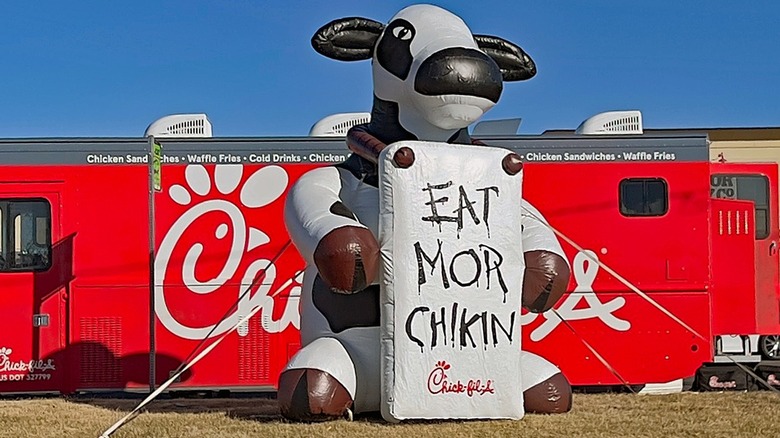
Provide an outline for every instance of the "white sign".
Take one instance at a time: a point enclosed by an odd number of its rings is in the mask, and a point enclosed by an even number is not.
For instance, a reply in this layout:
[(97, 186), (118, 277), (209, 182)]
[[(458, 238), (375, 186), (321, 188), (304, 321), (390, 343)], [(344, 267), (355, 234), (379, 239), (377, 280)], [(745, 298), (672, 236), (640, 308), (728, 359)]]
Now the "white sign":
[[(521, 233), (521, 201), (522, 171), (512, 176), (502, 169), (502, 160), (512, 151), (497, 148), (424, 142), (401, 142), (389, 146), (380, 157), (380, 242), (383, 262), (382, 299), (383, 416), (390, 421), (417, 418), (520, 418), (524, 415), (520, 370), (521, 323), (520, 314), (524, 264)], [(396, 165), (392, 158), (402, 146), (414, 151), (414, 162), (407, 169)]]

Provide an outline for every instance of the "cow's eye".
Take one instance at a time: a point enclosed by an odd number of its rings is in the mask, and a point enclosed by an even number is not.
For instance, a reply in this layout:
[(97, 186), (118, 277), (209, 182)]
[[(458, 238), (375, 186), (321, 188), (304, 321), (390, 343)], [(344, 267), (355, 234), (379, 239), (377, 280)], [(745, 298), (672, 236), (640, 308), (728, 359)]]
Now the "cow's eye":
[(406, 41), (411, 39), (413, 35), (412, 30), (402, 25), (397, 25), (392, 31), (393, 35), (399, 39)]

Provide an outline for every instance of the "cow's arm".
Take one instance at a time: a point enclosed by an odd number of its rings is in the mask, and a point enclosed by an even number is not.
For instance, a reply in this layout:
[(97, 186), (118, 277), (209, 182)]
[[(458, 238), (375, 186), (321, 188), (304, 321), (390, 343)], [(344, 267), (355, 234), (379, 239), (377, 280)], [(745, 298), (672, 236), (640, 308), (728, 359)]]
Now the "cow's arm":
[(568, 286), (570, 275), (570, 269), (562, 248), (555, 234), (546, 224), (546, 220), (540, 212), (527, 201), (523, 200), (522, 227), (522, 239), (525, 262), (526, 266), (523, 285), (523, 306), (532, 312), (541, 313), (551, 308), (561, 297)]
[(288, 194), (285, 205), (285, 224), (292, 240), (299, 252), (308, 264), (315, 264), (322, 278), (337, 293), (352, 293), (362, 290), (376, 278), (378, 266), (378, 245), (375, 238), (369, 229), (358, 221), (355, 216), (341, 200), (340, 195), (342, 185), (340, 171), (334, 167), (324, 167), (306, 173), (295, 183)]

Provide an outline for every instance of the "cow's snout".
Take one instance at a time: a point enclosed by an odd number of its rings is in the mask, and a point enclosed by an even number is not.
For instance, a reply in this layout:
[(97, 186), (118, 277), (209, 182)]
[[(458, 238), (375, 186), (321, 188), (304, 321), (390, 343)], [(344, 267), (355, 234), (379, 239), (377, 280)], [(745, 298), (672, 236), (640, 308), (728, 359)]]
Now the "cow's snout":
[(444, 95), (466, 95), (486, 98), (497, 104), (503, 88), (503, 79), (498, 65), (489, 56), (478, 50), (466, 48), (448, 48), (435, 53), (426, 59), (420, 66), (416, 74), (414, 85), (415, 91), (423, 95), (431, 96)]

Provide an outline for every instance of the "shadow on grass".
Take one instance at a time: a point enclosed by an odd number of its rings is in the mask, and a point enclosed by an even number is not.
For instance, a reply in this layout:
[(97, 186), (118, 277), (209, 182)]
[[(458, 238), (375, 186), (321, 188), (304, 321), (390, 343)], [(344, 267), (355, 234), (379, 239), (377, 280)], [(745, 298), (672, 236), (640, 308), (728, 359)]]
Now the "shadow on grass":
[[(270, 393), (242, 394), (232, 394), (228, 396), (223, 392), (188, 392), (182, 393), (163, 394), (154, 400), (141, 410), (145, 413), (174, 414), (223, 414), (229, 418), (244, 419), (265, 422), (284, 421), (279, 411), (278, 405), (274, 394)], [(141, 394), (114, 393), (108, 394), (64, 397), (67, 401), (112, 410), (127, 412), (131, 411), (139, 405), (147, 395)]]
[[(251, 410), (235, 409), (225, 414), (231, 418), (240, 420), (266, 422), (275, 421), (294, 424), (299, 422), (290, 421), (281, 416), (275, 400), (270, 400), (273, 404), (273, 413), (265, 412), (258, 413)], [(354, 421), (364, 423), (375, 423), (388, 424), (381, 416), (380, 412), (369, 412), (354, 415)], [(300, 424), (317, 424), (316, 422), (310, 423), (300, 422)]]
[[(283, 423), (292, 423), (281, 415), (274, 392), (246, 392), (230, 393), (226, 391), (175, 391), (162, 394), (142, 409), (141, 413), (164, 414), (221, 414), (232, 419), (264, 423), (278, 422)], [(65, 396), (57, 396), (53, 394), (5, 396), (0, 399), (7, 400), (51, 399), (55, 397), (66, 401), (119, 412), (123, 415), (133, 410), (147, 397), (146, 393), (108, 392), (104, 393), (77, 394)], [(389, 424), (384, 421), (379, 412), (355, 414), (354, 422)]]

